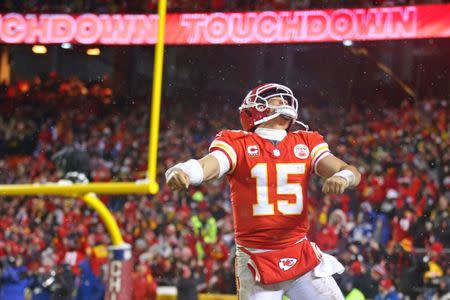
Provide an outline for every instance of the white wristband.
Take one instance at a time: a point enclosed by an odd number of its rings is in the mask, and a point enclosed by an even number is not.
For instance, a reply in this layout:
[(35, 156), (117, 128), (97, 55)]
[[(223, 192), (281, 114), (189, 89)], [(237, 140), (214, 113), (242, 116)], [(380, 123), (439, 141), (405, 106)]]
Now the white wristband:
[(194, 185), (200, 185), (203, 181), (204, 176), (202, 167), (198, 161), (199, 160), (191, 159), (183, 163), (179, 163), (172, 167), (167, 170), (165, 174), (166, 180), (171, 176), (171, 174), (175, 168), (178, 168), (182, 170), (188, 175), (190, 179), (190, 183)]
[(353, 186), (355, 182), (355, 176), (352, 171), (348, 170), (342, 170), (340, 171), (335, 173), (333, 176), (338, 176), (344, 178), (347, 182), (348, 186)]

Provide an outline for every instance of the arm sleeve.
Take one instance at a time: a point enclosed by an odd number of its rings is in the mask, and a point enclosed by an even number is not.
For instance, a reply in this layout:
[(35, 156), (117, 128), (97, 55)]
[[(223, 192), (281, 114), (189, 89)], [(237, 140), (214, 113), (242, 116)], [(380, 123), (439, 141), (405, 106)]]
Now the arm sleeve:
[(317, 168), (318, 162), (324, 158), (329, 155), (331, 155), (328, 144), (325, 142), (323, 136), (316, 132), (312, 132), (311, 137), (310, 135), (309, 145), (311, 161), (311, 172), (313, 172), (317, 174)]
[[(237, 162), (237, 153), (233, 147), (232, 144), (232, 140), (228, 137), (223, 135), (221, 131), (216, 137), (215, 139), (211, 144), (209, 148), (209, 152), (212, 153), (216, 151), (221, 151), (225, 156), (228, 160), (228, 165), (229, 165), (227, 173), (230, 174), (233, 172), (236, 166)], [(220, 159), (219, 162), (220, 164)]]
[(227, 156), (223, 151), (218, 150), (214, 150), (209, 154), (215, 157), (218, 161), (219, 163), (219, 173), (218, 178), (220, 178), (226, 173), (230, 171), (230, 162)]

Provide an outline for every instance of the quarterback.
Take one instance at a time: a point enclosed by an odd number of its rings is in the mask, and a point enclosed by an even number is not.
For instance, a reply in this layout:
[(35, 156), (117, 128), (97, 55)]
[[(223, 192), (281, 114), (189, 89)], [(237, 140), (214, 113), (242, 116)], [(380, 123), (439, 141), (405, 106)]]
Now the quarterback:
[[(247, 94), (239, 108), (242, 130), (226, 130), (219, 132), (209, 148), (209, 154), (198, 160), (192, 159), (174, 166), (166, 171), (166, 181), (171, 190), (178, 190), (226, 175), (230, 185), (235, 230), (236, 252), (236, 276), (239, 298), (245, 300), (249, 299), (262, 300), (281, 300), (284, 294), (292, 300), (303, 299), (345, 299), (332, 276), (343, 271), (343, 266), (332, 256), (322, 252), (313, 242), (307, 239), (308, 227), (308, 207), (307, 192), (309, 177), (315, 173), (324, 179), (322, 191), (326, 193), (342, 194), (345, 189), (358, 185), (360, 181), (360, 174), (354, 166), (349, 165), (332, 154), (327, 144), (319, 133), (308, 130), (307, 126), (298, 120), (298, 102), (289, 88), (280, 84), (268, 83), (256, 87)], [(289, 130), (295, 122), (304, 126), (306, 130), (293, 131)]]

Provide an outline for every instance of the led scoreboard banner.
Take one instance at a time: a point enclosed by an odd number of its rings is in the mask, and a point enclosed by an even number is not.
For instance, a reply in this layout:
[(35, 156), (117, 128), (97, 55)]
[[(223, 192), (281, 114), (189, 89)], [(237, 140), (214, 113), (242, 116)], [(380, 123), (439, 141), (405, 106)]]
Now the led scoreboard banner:
[[(429, 38), (450, 38), (450, 3), (442, 5), (432, 5), (354, 9), (251, 12), (237, 13), (216, 13), (170, 14), (166, 17), (165, 43), (175, 45), (198, 44), (241, 44), (319, 42), (350, 40), (379, 40)], [(60, 14), (29, 14), (7, 13), (0, 16), (0, 42), (8, 44), (28, 43), (26, 44), (53, 44), (67, 42), (85, 44), (126, 45), (135, 45), (156, 44), (158, 16), (154, 14), (82, 14), (78, 15)]]

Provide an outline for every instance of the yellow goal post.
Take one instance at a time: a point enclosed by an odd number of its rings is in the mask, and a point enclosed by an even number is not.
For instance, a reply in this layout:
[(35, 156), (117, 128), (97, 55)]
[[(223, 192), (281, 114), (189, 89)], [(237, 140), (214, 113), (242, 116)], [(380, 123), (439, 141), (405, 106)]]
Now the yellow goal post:
[(155, 48), (154, 57), (153, 77), (152, 94), (148, 148), (148, 166), (145, 179), (138, 180), (135, 182), (109, 182), (79, 183), (48, 183), (42, 184), (38, 183), (22, 184), (0, 184), (0, 196), (39, 195), (55, 195), (73, 197), (80, 197), (92, 208), (98, 213), (102, 221), (105, 225), (110, 236), (113, 245), (119, 245), (123, 244), (123, 240), (117, 224), (113, 216), (106, 206), (99, 200), (96, 194), (157, 194), (159, 187), (156, 180), (157, 172), (157, 156), (159, 132), (163, 65), (165, 24), (167, 0), (158, 0), (158, 37)]

